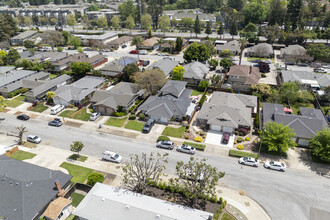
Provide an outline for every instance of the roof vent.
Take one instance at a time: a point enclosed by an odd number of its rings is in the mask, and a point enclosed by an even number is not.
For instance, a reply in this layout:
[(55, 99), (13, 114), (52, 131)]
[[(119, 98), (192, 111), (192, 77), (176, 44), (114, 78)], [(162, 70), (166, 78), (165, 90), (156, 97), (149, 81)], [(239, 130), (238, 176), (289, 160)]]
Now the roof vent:
[(16, 182), (16, 185), (19, 185), (19, 182)]
[(128, 205), (127, 204), (126, 209), (129, 209), (131, 207)]
[(160, 219), (160, 215), (158, 213), (156, 216), (157, 219)]
[(10, 185), (13, 185), (13, 183), (14, 182), (10, 181)]
[(102, 198), (101, 201), (105, 201), (105, 198)]

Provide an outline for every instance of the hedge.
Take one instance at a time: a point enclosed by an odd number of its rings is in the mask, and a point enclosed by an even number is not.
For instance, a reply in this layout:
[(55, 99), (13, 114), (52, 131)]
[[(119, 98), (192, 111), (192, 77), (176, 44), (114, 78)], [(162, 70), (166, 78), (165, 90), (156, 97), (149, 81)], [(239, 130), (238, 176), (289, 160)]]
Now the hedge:
[(166, 136), (159, 136), (157, 140), (158, 141), (170, 141), (170, 138)]
[(225, 207), (226, 207), (227, 203), (226, 199), (220, 206), (215, 214), (214, 214), (212, 219), (214, 220), (218, 220), (220, 215), (220, 214)]
[(251, 153), (242, 151), (234, 150), (230, 150), (229, 152), (229, 156), (238, 157), (249, 157), (256, 158), (257, 160), (258, 156), (258, 155), (254, 153)]
[(184, 142), (183, 144), (191, 146), (195, 148), (196, 148), (196, 150), (204, 151), (206, 146), (207, 145), (194, 143), (188, 142)]
[(130, 114), (129, 116), (129, 120), (135, 120), (136, 119), (136, 115), (134, 114)]
[(93, 186), (97, 183), (95, 182), (99, 182), (102, 183), (104, 180), (104, 175), (100, 173), (93, 173), (88, 176), (87, 184), (91, 186)]
[(141, 113), (138, 114), (140, 115), (138, 115), (140, 119), (140, 120), (144, 120), (145, 118), (145, 114)]

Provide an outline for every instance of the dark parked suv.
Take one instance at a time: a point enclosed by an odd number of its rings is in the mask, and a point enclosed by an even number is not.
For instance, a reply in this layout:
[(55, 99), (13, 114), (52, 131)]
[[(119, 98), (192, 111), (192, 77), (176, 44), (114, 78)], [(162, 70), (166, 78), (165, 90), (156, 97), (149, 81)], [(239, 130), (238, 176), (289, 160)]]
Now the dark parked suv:
[(145, 133), (149, 133), (153, 126), (155, 121), (154, 119), (149, 119), (144, 126), (142, 132)]
[(25, 114), (20, 114), (22, 115), (18, 115), (17, 118), (17, 119), (27, 121), (25, 120), (29, 120), (30, 117), (29, 116)]
[(226, 132), (223, 134), (222, 141), (221, 142), (225, 144), (228, 144), (230, 136), (230, 133)]

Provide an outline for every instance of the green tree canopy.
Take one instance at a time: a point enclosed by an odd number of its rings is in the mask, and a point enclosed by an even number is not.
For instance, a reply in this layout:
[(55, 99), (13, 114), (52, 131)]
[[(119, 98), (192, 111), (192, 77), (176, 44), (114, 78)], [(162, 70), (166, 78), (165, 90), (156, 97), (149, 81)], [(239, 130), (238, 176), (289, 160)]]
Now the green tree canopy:
[(226, 69), (229, 69), (233, 64), (232, 60), (229, 58), (222, 58), (220, 62), (220, 66), (221, 66)]
[(198, 16), (197, 14), (194, 24), (194, 32), (196, 35), (197, 38), (197, 35), (201, 33), (201, 24)]
[(269, 122), (260, 133), (260, 137), (262, 140), (262, 146), (266, 146), (268, 150), (269, 151), (273, 151), (277, 152), (284, 153), (289, 149), (287, 148), (293, 148), (297, 145), (293, 139), (296, 135), (293, 131), (289, 126), (285, 126), (281, 123), (271, 122)]
[(330, 129), (329, 127), (325, 127), (320, 131), (313, 137), (309, 140), (309, 144), (311, 148), (312, 146), (312, 153), (316, 156), (323, 160), (330, 161)]
[(68, 42), (68, 44), (69, 44), (75, 47), (76, 48), (80, 46), (81, 46), (81, 41), (79, 37), (73, 36), (71, 37), (70, 38)]
[(104, 28), (108, 27), (108, 22), (106, 17), (104, 16), (100, 16), (97, 21), (97, 24), (99, 28)]
[(260, 3), (254, 2), (251, 3), (246, 5), (243, 10), (244, 20), (245, 24), (247, 24), (250, 22), (257, 23), (255, 24), (260, 24), (265, 21), (266, 17), (266, 9), (264, 5)]
[(204, 80), (201, 80), (198, 86), (198, 90), (202, 92), (204, 92), (205, 89), (209, 86), (209, 82), (208, 81), (203, 79)]
[(12, 48), (11, 48), (8, 53), (4, 58), (3, 61), (8, 65), (13, 65), (19, 58), (20, 60), (20, 55), (16, 49)]
[(325, 44), (320, 43), (318, 44), (312, 44), (308, 45), (307, 49), (307, 53), (316, 60), (322, 60), (327, 61), (325, 60), (330, 60), (330, 48), (325, 46)]
[(120, 20), (118, 16), (116, 15), (112, 17), (110, 21), (112, 27), (116, 30), (118, 30), (120, 27)]
[(180, 53), (182, 49), (183, 40), (182, 37), (177, 37), (176, 40), (175, 49), (177, 53)]
[(142, 27), (145, 31), (148, 31), (152, 26), (152, 19), (150, 14), (144, 14), (141, 19)]
[(212, 34), (211, 23), (209, 22), (207, 22), (207, 24), (205, 32), (207, 35)]
[(73, 142), (70, 146), (70, 150), (74, 152), (77, 152), (78, 156), (80, 152), (84, 147), (84, 143), (83, 145), (82, 141), (73, 141)]
[(91, 71), (93, 67), (92, 66), (90, 63), (84, 62), (73, 62), (72, 64), (71, 62), (71, 67), (72, 73), (75, 77), (79, 78), (84, 77), (87, 72)]
[(166, 14), (165, 14), (160, 17), (159, 18), (159, 28), (164, 31), (164, 33), (169, 29), (170, 25), (170, 20), (168, 15)]
[(288, 102), (291, 104), (292, 104), (296, 103), (299, 99), (300, 98), (299, 91), (301, 86), (299, 82), (297, 81), (293, 82), (287, 82), (283, 83), (281, 87), (280, 88), (280, 97), (283, 102)]
[(135, 7), (132, 0), (128, 0), (130, 1), (125, 2), (118, 6), (120, 7), (118, 7), (121, 17), (122, 21), (124, 21), (130, 16), (132, 16), (134, 18), (136, 17), (138, 13), (137, 13), (138, 11), (136, 7), (136, 5)]
[(0, 111), (1, 113), (6, 106), (5, 102), (5, 98), (2, 96), (0, 96)]
[(88, 11), (99, 11), (100, 10), (99, 7), (95, 4), (91, 4), (90, 6), (89, 4)]
[(280, 0), (271, 0), (270, 3), (269, 11), (268, 16), (268, 25), (276, 25), (274, 24), (282, 25), (285, 19), (286, 11), (286, 9), (284, 1)]
[(138, 66), (134, 63), (129, 63), (131, 64), (126, 65), (123, 70), (123, 74), (121, 75), (121, 79), (126, 82), (131, 82), (133, 81), (132, 77), (136, 72), (140, 72), (140, 70)]
[(172, 72), (172, 80), (176, 80), (181, 81), (183, 80), (183, 78), (185, 70), (180, 64), (179, 66), (175, 67)]
[(77, 25), (77, 22), (75, 16), (73, 14), (69, 14), (68, 16), (67, 14), (67, 23), (69, 26), (73, 26)]
[(216, 59), (212, 59), (208, 61), (209, 65), (215, 69), (216, 67), (216, 65), (217, 67), (219, 63), (218, 62)]
[(131, 16), (127, 17), (127, 18), (125, 22), (125, 24), (126, 28), (130, 29), (130, 30), (136, 26), (134, 20), (135, 19)]
[(187, 61), (189, 62), (194, 61), (198, 61), (203, 62), (207, 61), (210, 57), (210, 50), (206, 45), (199, 43), (194, 42), (184, 51), (184, 55), (183, 58)]

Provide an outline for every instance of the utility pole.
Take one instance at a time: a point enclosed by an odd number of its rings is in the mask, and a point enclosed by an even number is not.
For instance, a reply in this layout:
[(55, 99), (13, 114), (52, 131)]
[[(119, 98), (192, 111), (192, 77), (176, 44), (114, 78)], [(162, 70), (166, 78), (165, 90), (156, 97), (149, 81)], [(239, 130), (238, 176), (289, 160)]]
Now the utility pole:
[(139, 0), (140, 16), (140, 27), (142, 31), (142, 5), (141, 1), (143, 0)]

